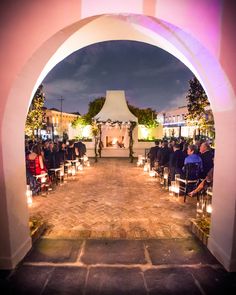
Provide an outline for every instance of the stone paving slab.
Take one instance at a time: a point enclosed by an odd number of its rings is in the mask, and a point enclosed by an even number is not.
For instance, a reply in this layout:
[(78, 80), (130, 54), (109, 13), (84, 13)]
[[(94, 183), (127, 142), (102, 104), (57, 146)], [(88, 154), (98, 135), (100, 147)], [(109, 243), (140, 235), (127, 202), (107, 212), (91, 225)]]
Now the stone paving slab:
[(235, 295), (236, 293), (236, 273), (228, 273), (222, 268), (205, 267), (201, 268), (195, 268), (189, 269), (189, 270), (195, 279), (200, 285), (205, 294), (211, 295), (220, 294)]
[(145, 271), (144, 274), (147, 285), (148, 290), (150, 295), (155, 294), (162, 295), (166, 294), (181, 295), (203, 295), (195, 283), (193, 278), (187, 270), (183, 268), (167, 268), (165, 269), (154, 269)]
[(144, 245), (143, 241), (117, 240), (119, 241), (107, 240), (87, 240), (85, 246), (84, 253), (81, 258), (81, 261), (86, 264), (143, 264), (147, 263), (144, 252)]
[(68, 262), (72, 262), (76, 261), (79, 252), (81, 247), (82, 241), (80, 240), (61, 240), (47, 239), (43, 238), (45, 239), (40, 239), (35, 245), (32, 250), (29, 254), (25, 259), (26, 262), (51, 262), (55, 263)]
[(94, 267), (89, 270), (89, 274), (85, 294), (88, 295), (109, 295), (107, 294), (114, 295), (123, 295), (121, 294), (130, 295), (139, 295), (143, 294), (148, 295), (147, 291), (145, 288), (144, 283), (143, 276), (141, 272), (138, 268), (129, 269), (125, 268), (98, 268)]
[(86, 276), (87, 274), (87, 270), (86, 268), (76, 267), (56, 267), (51, 276), (49, 281), (45, 287), (45, 290), (43, 291), (43, 295), (77, 295), (82, 295), (85, 287)]
[(37, 267), (31, 266), (25, 266), (23, 265), (18, 268), (11, 279), (7, 289), (6, 289), (2, 292), (1, 290), (0, 294), (3, 295), (7, 294), (12, 295), (41, 295), (45, 285), (54, 271), (54, 267), (38, 266)]
[(217, 261), (205, 246), (204, 246), (197, 240), (193, 238), (188, 238), (186, 239), (166, 239), (150, 240), (146, 241), (146, 246), (150, 256), (153, 265), (174, 264), (197, 264), (202, 263), (213, 264), (217, 264)]
[[(119, 241), (105, 240), (72, 240), (66, 245), (61, 240), (48, 243), (48, 239), (43, 239), (37, 244), (33, 245), (33, 250), (31, 256), (26, 257), (16, 269), (7, 276), (7, 272), (0, 272), (0, 295), (39, 294), (43, 295), (58, 294), (136, 294), (168, 294), (174, 295), (194, 294), (209, 295), (214, 294), (231, 295), (236, 294), (236, 273), (228, 273), (214, 258), (210, 257), (207, 249), (199, 244), (193, 239), (177, 239), (168, 239), (152, 241), (140, 240), (136, 241), (124, 240)], [(46, 247), (38, 247), (44, 243), (46, 242)], [(42, 255), (39, 249), (45, 250)], [(61, 254), (64, 259), (59, 259)], [(66, 255), (62, 252), (64, 248)], [(171, 250), (169, 255), (168, 249)], [(75, 249), (71, 251), (67, 249)], [(73, 260), (69, 259), (73, 256)]]

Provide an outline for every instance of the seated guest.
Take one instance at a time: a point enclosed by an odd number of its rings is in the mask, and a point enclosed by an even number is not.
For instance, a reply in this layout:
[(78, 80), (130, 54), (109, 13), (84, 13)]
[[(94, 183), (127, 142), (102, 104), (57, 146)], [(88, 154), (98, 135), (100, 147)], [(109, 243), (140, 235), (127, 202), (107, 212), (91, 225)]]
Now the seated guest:
[(148, 158), (150, 159), (150, 168), (152, 169), (154, 166), (155, 161), (159, 160), (158, 159), (158, 153), (160, 148), (159, 145), (159, 141), (155, 141), (155, 146), (150, 148), (150, 150), (148, 154)]
[(176, 141), (174, 140), (172, 140), (170, 141), (168, 146), (172, 154), (174, 151), (174, 146), (176, 143)]
[(185, 156), (182, 150), (180, 150), (180, 144), (175, 144), (173, 147), (174, 152), (172, 154), (171, 152), (169, 164), (170, 172), (171, 181), (173, 181), (175, 179), (175, 175), (178, 174), (180, 174), (181, 175), (183, 171), (182, 172), (183, 165), (184, 167), (184, 162)]
[(49, 142), (49, 147), (46, 154), (44, 154), (45, 156), (46, 161), (47, 165), (47, 169), (49, 170), (50, 169), (58, 168), (58, 166), (56, 160), (56, 147), (54, 146), (54, 142), (52, 141)]
[(76, 154), (74, 145), (74, 141), (72, 140), (69, 141), (69, 146), (67, 148), (67, 160), (75, 160), (76, 158)]
[(183, 137), (181, 137), (179, 142), (180, 146), (180, 150), (184, 151), (183, 150), (183, 146), (184, 148), (185, 141)]
[(29, 172), (33, 175), (38, 175), (46, 172), (47, 170), (44, 164), (42, 154), (41, 146), (39, 145), (34, 145), (30, 154), (27, 155), (26, 164), (27, 162), (27, 168)]
[(30, 187), (30, 190), (32, 190), (32, 194), (34, 195), (40, 192), (40, 187), (41, 189), (40, 182), (37, 181), (33, 176), (27, 166), (26, 168), (26, 175), (27, 185), (31, 186)]
[(86, 146), (80, 139), (78, 142), (74, 143), (74, 144), (76, 155), (78, 158), (82, 158), (86, 153)]
[(182, 150), (186, 158), (188, 155), (187, 151), (188, 149), (188, 145), (189, 145), (186, 141), (185, 143), (184, 141)]
[(46, 165), (47, 167), (47, 163), (49, 156), (50, 151), (49, 148), (49, 140), (45, 140), (47, 141), (44, 141), (42, 149), (44, 162)]
[(195, 195), (203, 190), (204, 190), (208, 187), (213, 185), (213, 175), (214, 171), (213, 168), (211, 168), (204, 180), (198, 185), (196, 189), (195, 188), (192, 192), (191, 191), (188, 195), (192, 197), (195, 196)]
[[(186, 177), (187, 172), (188, 174), (188, 178), (190, 179), (194, 179), (197, 177), (198, 177), (202, 170), (202, 160), (200, 156), (197, 153), (198, 150), (196, 145), (189, 145), (187, 151), (188, 156), (185, 158), (184, 163), (183, 171)], [(191, 171), (187, 169), (191, 167)], [(197, 165), (192, 165), (192, 164), (196, 164)]]
[(57, 157), (57, 162), (59, 162), (59, 164), (63, 164), (66, 160), (67, 156), (67, 152), (66, 145), (64, 142), (59, 142), (59, 147), (58, 149), (56, 159)]
[(208, 142), (203, 142), (200, 146), (200, 155), (202, 160), (203, 168), (201, 175), (201, 178), (204, 179), (207, 175), (207, 174), (213, 166), (213, 158), (214, 156), (210, 146)]

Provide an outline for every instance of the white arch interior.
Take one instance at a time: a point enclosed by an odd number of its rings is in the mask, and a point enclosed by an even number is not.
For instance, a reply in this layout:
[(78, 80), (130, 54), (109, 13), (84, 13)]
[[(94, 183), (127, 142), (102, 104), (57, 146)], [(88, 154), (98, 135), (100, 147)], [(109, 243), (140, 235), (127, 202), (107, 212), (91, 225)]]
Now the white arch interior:
[[(114, 40), (130, 40), (143, 42), (160, 47), (173, 55), (183, 62), (198, 78), (204, 87), (210, 100), (215, 117), (217, 133), (221, 134), (220, 121), (218, 118), (220, 113), (233, 110), (235, 106), (234, 94), (230, 84), (216, 59), (198, 42), (194, 38), (175, 26), (159, 20), (149, 17), (137, 15), (103, 15), (83, 20), (72, 25), (59, 32), (53, 36), (44, 44), (37, 51), (31, 58), (22, 70), (14, 84), (9, 95), (3, 120), (3, 137), (7, 142), (3, 147), (4, 163), (3, 161), (6, 184), (6, 193), (12, 201), (12, 210), (16, 210), (17, 213), (12, 217), (12, 228), (17, 227), (16, 223), (21, 213), (26, 211), (26, 204), (19, 208), (19, 202), (14, 195), (19, 195), (23, 200), (25, 192), (25, 182), (21, 179), (25, 179), (24, 146), (24, 128), (25, 120), (30, 102), (34, 93), (39, 85), (48, 73), (56, 64), (75, 51), (81, 48), (98, 42)], [(220, 259), (229, 261), (225, 248), (229, 254), (232, 249), (232, 243), (227, 241), (232, 241), (232, 232), (229, 230), (226, 242), (220, 240), (225, 245), (223, 250), (215, 244), (215, 248), (222, 252)], [(217, 219), (213, 220), (211, 236), (213, 246), (214, 242), (214, 235), (217, 235), (217, 229), (215, 225), (221, 218), (218, 211)], [(219, 162), (218, 151), (222, 146), (220, 141), (217, 142), (216, 165), (216, 173), (221, 174), (217, 167)], [(11, 138), (9, 138), (9, 134), (14, 136), (14, 140), (19, 143), (18, 153), (15, 153), (15, 146), (11, 144)], [(12, 242), (17, 244), (20, 235), (27, 235), (20, 230)], [(13, 176), (18, 187), (12, 187), (10, 181)], [(220, 182), (216, 181), (217, 192), (221, 193)], [(233, 209), (228, 201), (225, 210), (233, 211)], [(229, 214), (228, 224), (233, 225), (232, 214)], [(213, 208), (219, 206), (217, 199), (213, 203)], [(18, 110), (17, 121), (17, 125), (14, 110)], [(13, 167), (18, 171), (17, 175), (13, 172)], [(26, 223), (28, 217), (26, 216), (24, 222)], [(11, 154), (11, 161), (9, 162), (9, 156)], [(19, 152), (22, 156), (19, 159)]]

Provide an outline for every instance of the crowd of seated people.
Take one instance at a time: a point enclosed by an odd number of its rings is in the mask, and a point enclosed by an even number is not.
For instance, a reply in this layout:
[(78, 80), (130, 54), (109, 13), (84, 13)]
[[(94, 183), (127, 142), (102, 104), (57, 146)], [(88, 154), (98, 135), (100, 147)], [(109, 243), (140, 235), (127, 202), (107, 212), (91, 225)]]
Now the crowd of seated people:
[(176, 173), (182, 178), (195, 179), (204, 180), (211, 169), (213, 170), (214, 149), (212, 149), (207, 141), (200, 141), (193, 144), (189, 144), (182, 139), (177, 142), (173, 140), (169, 142), (166, 140), (161, 141), (163, 142), (156, 141), (155, 146), (150, 149), (148, 156), (150, 160), (150, 168), (156, 170), (159, 174), (163, 173), (165, 167), (168, 167), (169, 173), (169, 182), (174, 181)]
[(85, 144), (80, 141), (78, 142), (71, 140), (67, 143), (68, 142), (55, 142), (47, 140), (43, 142), (38, 141), (36, 142), (30, 141), (26, 142), (25, 147), (25, 152), (27, 180), (27, 184), (29, 184), (34, 193), (38, 191), (38, 186), (35, 180), (35, 176), (39, 176), (41, 174), (47, 173), (50, 178), (50, 169), (54, 169), (58, 168), (68, 160), (80, 160), (86, 153), (86, 148)]

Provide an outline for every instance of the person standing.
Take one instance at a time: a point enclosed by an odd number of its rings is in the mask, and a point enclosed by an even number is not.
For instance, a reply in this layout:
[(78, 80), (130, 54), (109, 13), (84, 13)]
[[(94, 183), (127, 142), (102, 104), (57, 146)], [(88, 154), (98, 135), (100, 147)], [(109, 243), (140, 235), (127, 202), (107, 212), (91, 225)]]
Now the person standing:
[(169, 159), (170, 157), (171, 151), (168, 146), (168, 141), (166, 140), (164, 140), (162, 144), (162, 148), (160, 149), (159, 160), (159, 166), (168, 167), (169, 163)]
[(180, 148), (180, 144), (175, 144), (173, 147), (174, 152), (172, 154), (171, 152), (169, 164), (170, 171), (170, 175), (171, 181), (174, 181), (175, 179), (175, 175), (178, 174), (182, 175), (182, 169), (184, 165), (185, 156), (183, 152)]
[(86, 153), (86, 146), (80, 139), (79, 141), (74, 144), (74, 145), (76, 149), (76, 155), (80, 158), (82, 158)]
[(149, 150), (148, 156), (150, 160), (150, 167), (151, 171), (153, 167), (154, 168), (156, 160), (157, 162), (158, 160), (158, 153), (160, 149), (159, 145), (159, 141), (155, 141), (155, 146), (150, 148), (150, 152)]

